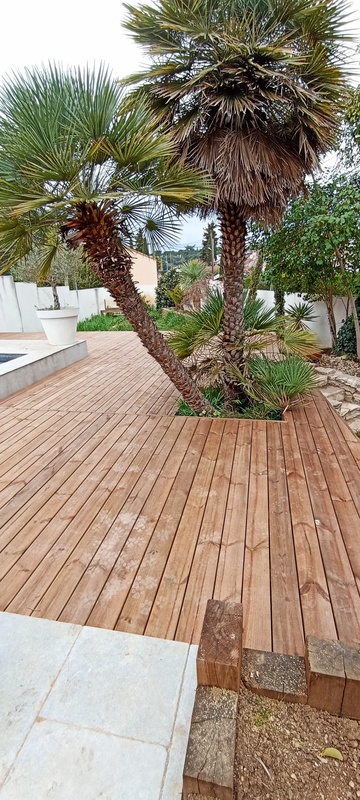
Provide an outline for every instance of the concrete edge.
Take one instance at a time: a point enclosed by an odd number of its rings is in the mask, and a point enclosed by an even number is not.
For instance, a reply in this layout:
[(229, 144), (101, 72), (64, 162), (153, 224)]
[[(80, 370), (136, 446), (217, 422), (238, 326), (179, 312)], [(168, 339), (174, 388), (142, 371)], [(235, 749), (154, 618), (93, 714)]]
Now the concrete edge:
[(67, 346), (60, 350), (37, 357), (25, 364), (16, 366), (14, 369), (5, 373), (0, 376), (0, 399), (4, 399), (27, 387), (84, 358), (88, 355), (87, 345), (86, 340), (80, 340), (72, 345)]

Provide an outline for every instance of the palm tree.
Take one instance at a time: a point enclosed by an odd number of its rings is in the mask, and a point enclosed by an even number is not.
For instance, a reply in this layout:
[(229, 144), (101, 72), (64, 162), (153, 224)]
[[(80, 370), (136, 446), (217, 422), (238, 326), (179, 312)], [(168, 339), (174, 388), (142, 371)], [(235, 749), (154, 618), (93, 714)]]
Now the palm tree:
[(196, 282), (201, 280), (207, 276), (207, 269), (205, 264), (199, 258), (193, 258), (181, 264), (179, 270), (179, 284), (182, 290), (186, 291)]
[(337, 126), (337, 113), (345, 93), (345, 79), (341, 65), (344, 60), (342, 30), (346, 7), (340, 0), (172, 0), (156, 0), (152, 5), (126, 6), (128, 13), (125, 26), (152, 59), (151, 65), (144, 71), (129, 78), (129, 83), (139, 84), (138, 92), (145, 94), (160, 121), (170, 128), (182, 163), (208, 170), (216, 185), (216, 193), (206, 208), (219, 212), (222, 233), (222, 261), (224, 273), (224, 307), (223, 340), (229, 360), (241, 367), (243, 354), (237, 342), (244, 330), (243, 293), (246, 225), (249, 218), (275, 224), (280, 219), (288, 200), (301, 191), (305, 174), (312, 172), (319, 165), (319, 156), (332, 146)]
[(107, 287), (149, 352), (157, 361), (192, 408), (199, 413), (208, 413), (211, 408), (180, 361), (175, 356), (151, 319), (131, 278), (132, 261), (127, 246), (136, 231), (151, 239), (155, 247), (162, 244), (164, 235), (172, 231), (176, 225), (169, 209), (171, 205), (204, 202), (211, 188), (202, 173), (187, 166), (169, 166), (175, 148), (166, 134), (160, 134), (145, 102), (138, 103), (134, 110), (124, 111), (121, 87), (104, 69), (64, 72), (54, 67), (43, 70), (33, 70), (9, 80), (0, 90), (0, 266), (3, 272), (33, 250), (41, 253), (40, 271), (43, 276), (49, 270), (62, 239), (72, 250), (82, 245), (84, 255), (103, 285)]

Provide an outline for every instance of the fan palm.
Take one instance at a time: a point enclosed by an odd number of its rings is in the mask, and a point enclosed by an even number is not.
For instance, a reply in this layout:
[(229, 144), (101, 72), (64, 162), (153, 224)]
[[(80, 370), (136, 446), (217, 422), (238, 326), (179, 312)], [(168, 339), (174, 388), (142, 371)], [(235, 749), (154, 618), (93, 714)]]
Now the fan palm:
[(179, 274), (179, 284), (182, 290), (186, 291), (197, 281), (203, 279), (207, 273), (206, 265), (199, 259), (194, 258), (187, 261), (188, 262), (184, 262), (180, 265)]
[(222, 261), (224, 272), (224, 302), (223, 341), (229, 360), (242, 365), (242, 352), (237, 340), (244, 330), (243, 303), (246, 222), (250, 218), (274, 223), (279, 220), (289, 199), (301, 191), (305, 175), (318, 166), (319, 156), (332, 146), (337, 126), (337, 112), (345, 92), (345, 78), (342, 71), (344, 38), (342, 32), (346, 7), (341, 0), (182, 0), (156, 0), (150, 5), (125, 5), (128, 11), (125, 26), (153, 60), (144, 72), (130, 77), (129, 82), (139, 85), (138, 92), (145, 93), (159, 119), (170, 127), (181, 161), (208, 170), (216, 185), (215, 195), (204, 209), (214, 209), (219, 213), (222, 233)]
[(235, 380), (239, 382), (245, 392), (258, 407), (257, 414), (263, 410), (263, 417), (272, 411), (279, 411), (283, 413), (290, 407), (300, 402), (314, 391), (317, 385), (317, 379), (312, 365), (297, 356), (293, 356), (276, 361), (263, 355), (257, 355), (247, 360), (247, 376), (243, 375), (238, 368), (233, 366), (229, 367), (233, 374)]
[(208, 182), (200, 171), (188, 167), (168, 166), (174, 155), (174, 147), (166, 134), (160, 134), (145, 102), (140, 103), (131, 111), (124, 111), (121, 87), (104, 69), (64, 72), (53, 66), (47, 69), (28, 71), (7, 81), (0, 90), (0, 266), (3, 272), (33, 250), (41, 253), (41, 271), (43, 275), (49, 270), (61, 239), (73, 250), (82, 245), (84, 255), (103, 285), (107, 287), (145, 346), (196, 412), (209, 412), (211, 408), (150, 318), (131, 278), (131, 258), (127, 248), (133, 234), (140, 230), (157, 247), (176, 225), (170, 212), (171, 204), (204, 202), (210, 190)]

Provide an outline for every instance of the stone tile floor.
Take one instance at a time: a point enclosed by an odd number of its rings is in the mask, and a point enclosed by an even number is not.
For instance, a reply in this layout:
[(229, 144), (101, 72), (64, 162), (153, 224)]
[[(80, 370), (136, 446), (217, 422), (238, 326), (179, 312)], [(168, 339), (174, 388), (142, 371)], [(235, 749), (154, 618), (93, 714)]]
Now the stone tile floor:
[(0, 800), (127, 800), (181, 800), (182, 775), (196, 685), (196, 647), (182, 643), (4, 613), (0, 613)]

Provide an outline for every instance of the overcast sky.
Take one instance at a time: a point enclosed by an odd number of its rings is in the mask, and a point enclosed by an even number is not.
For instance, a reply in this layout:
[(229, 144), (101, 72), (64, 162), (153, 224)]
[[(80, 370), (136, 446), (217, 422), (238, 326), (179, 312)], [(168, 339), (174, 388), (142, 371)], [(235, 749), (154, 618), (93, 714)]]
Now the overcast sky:
[[(55, 4), (45, 0), (12, 0), (3, 4), (1, 17), (0, 77), (14, 70), (20, 70), (24, 67), (53, 61), (60, 62), (65, 66), (93, 64), (103, 62), (109, 64), (115, 76), (122, 77), (142, 66), (144, 57), (129, 36), (122, 31), (121, 26), (123, 12), (120, 0), (61, 0), (60, 4)], [(201, 244), (203, 224), (194, 218), (185, 224), (179, 245), (183, 243)], [(354, 20), (351, 26), (353, 34), (360, 33), (360, 0), (350, 0), (350, 5), (354, 12)]]

